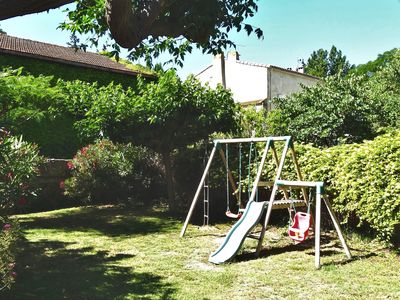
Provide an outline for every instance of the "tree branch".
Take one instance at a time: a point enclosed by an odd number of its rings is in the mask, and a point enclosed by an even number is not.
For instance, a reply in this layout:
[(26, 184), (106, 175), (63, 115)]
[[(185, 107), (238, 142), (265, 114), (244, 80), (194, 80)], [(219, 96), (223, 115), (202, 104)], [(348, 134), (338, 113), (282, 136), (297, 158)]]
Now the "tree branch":
[(19, 1), (11, 0), (0, 0), (0, 20), (4, 20), (10, 18), (23, 15), (45, 11), (51, 9), (57, 8), (63, 5), (74, 2), (74, 0), (41, 0), (43, 1), (37, 0), (17, 0)]

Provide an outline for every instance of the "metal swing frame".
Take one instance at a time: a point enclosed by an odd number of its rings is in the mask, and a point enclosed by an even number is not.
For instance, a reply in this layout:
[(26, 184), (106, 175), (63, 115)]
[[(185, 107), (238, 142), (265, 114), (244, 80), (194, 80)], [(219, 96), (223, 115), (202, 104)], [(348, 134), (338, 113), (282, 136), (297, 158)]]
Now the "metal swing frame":
[[(261, 250), (265, 234), (273, 208), (288, 208), (292, 201), (295, 201), (295, 205), (303, 203), (308, 206), (308, 201), (307, 188), (316, 188), (315, 228), (315, 267), (320, 269), (320, 233), (321, 211), (321, 203), (323, 199), (343, 247), (347, 257), (351, 260), (351, 254), (344, 238), (338, 221), (334, 213), (330, 203), (326, 197), (322, 198), (323, 190), (323, 182), (307, 182), (303, 180), (292, 141), (291, 136), (281, 136), (279, 137), (245, 138), (231, 139), (220, 139), (214, 140), (214, 146), (210, 155), (186, 218), (179, 236), (183, 238), (199, 197), (205, 180), (209, 171), (215, 155), (218, 149), (224, 165), (228, 165), (223, 151), (219, 146), (223, 144), (244, 143), (265, 143), (264, 149), (253, 185), (249, 199), (249, 202), (254, 201), (259, 186), (271, 186), (272, 190), (270, 198), (267, 204), (267, 210), (260, 235), (257, 237), (258, 243), (255, 254), (257, 258)], [(273, 182), (260, 182), (261, 175), (265, 164), (267, 155), (270, 149), (272, 150), (272, 156), (276, 166), (276, 174)], [(289, 181), (281, 179), (284, 162), (289, 150), (290, 150), (298, 181)], [(290, 200), (288, 193), (289, 188), (296, 188), (302, 190), (303, 200)], [(279, 160), (274, 144), (276, 142), (284, 142), (285, 144)], [(285, 200), (275, 200), (276, 194), (280, 189), (283, 193)], [(236, 185), (231, 173), (229, 171), (228, 176), (233, 189), (236, 190)]]

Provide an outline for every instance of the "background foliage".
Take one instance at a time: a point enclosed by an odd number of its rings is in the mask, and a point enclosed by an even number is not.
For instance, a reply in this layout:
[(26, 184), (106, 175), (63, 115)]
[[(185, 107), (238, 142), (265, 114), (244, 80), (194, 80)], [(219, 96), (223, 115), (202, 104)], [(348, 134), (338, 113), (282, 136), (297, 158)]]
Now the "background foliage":
[(307, 180), (323, 180), (327, 185), (326, 191), (332, 202), (334, 207), (341, 215), (346, 222), (354, 223), (354, 216), (358, 225), (367, 224), (375, 230), (380, 237), (388, 241), (396, 238), (395, 234), (399, 234), (400, 216), (400, 202), (398, 196), (400, 192), (400, 132), (399, 130), (377, 137), (376, 139), (359, 144), (342, 145), (324, 149), (319, 149), (306, 146), (301, 150), (300, 160), (303, 171)]
[(363, 81), (363, 77), (351, 76), (344, 78), (338, 75), (326, 78), (321, 82), (314, 86), (308, 87), (304, 87), (302, 92), (283, 98), (278, 98), (274, 99), (275, 110), (271, 111), (268, 115), (266, 120), (269, 133), (273, 135), (290, 135), (294, 136), (296, 141), (311, 143), (318, 146), (332, 146), (344, 142), (359, 142), (365, 139), (371, 138), (375, 135), (373, 123), (375, 112), (372, 105), (364, 92)]
[(54, 83), (59, 79), (70, 81), (79, 80), (92, 83), (96, 82), (100, 85), (107, 85), (113, 82), (117, 84), (120, 84), (126, 88), (136, 86), (136, 76), (131, 76), (94, 69), (86, 68), (53, 62), (48, 62), (41, 60), (25, 57), (6, 54), (2, 53), (0, 56), (0, 69), (7, 68), (17, 69), (23, 67), (23, 71), (22, 74), (27, 75), (32, 75), (36, 77), (41, 76), (52, 76), (53, 78), (52, 83)]
[(89, 145), (81, 149), (68, 164), (68, 166), (72, 173), (71, 177), (61, 184), (65, 189), (65, 194), (72, 198), (81, 200), (84, 204), (116, 203), (152, 205), (155, 199), (159, 198), (162, 194), (160, 170), (157, 169), (157, 162), (147, 149), (129, 145), (115, 144), (107, 140), (102, 140), (94, 144)]

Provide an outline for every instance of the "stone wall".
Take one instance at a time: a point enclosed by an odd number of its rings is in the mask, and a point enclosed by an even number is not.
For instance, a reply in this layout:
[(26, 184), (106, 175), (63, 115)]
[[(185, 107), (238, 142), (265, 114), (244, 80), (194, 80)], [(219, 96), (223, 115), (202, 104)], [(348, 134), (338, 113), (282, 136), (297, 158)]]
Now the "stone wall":
[(40, 175), (37, 180), (37, 184), (41, 189), (41, 190), (37, 198), (32, 205), (32, 211), (43, 211), (55, 209), (77, 205), (77, 203), (63, 195), (63, 184), (64, 180), (70, 176), (70, 170), (68, 170), (67, 165), (68, 160), (64, 159), (48, 159), (40, 168)]

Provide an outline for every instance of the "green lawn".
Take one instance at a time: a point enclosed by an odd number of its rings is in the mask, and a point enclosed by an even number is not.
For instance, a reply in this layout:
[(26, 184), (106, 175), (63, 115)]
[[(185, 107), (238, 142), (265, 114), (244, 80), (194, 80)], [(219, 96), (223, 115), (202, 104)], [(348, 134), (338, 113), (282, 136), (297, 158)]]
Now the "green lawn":
[(286, 228), (272, 228), (267, 233), (261, 257), (255, 260), (252, 255), (256, 241), (250, 240), (245, 242), (245, 248), (233, 263), (219, 266), (210, 265), (207, 261), (209, 254), (216, 249), (224, 234), (229, 229), (228, 224), (205, 228), (190, 226), (184, 239), (178, 238), (182, 221), (171, 218), (160, 212), (146, 212), (128, 211), (118, 207), (107, 206), (66, 209), (43, 213), (18, 216), (25, 233), (17, 268), (18, 274), (17, 281), (10, 293), (0, 295), (10, 299), (299, 299), (400, 299), (400, 265), (399, 256), (387, 250), (377, 242), (362, 239), (355, 235), (349, 237), (349, 243), (354, 259), (349, 262), (341, 250), (339, 242), (332, 233), (322, 234), (322, 269), (315, 271), (312, 239), (305, 244), (294, 246), (284, 234)]

